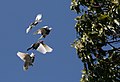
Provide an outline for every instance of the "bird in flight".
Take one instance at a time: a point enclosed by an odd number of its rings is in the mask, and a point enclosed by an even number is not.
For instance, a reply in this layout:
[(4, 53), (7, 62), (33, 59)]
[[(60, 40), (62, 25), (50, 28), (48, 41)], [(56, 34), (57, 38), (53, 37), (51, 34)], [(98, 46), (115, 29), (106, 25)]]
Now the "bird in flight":
[(27, 33), (40, 22), (42, 22), (41, 18), (42, 20), (42, 14), (38, 14), (36, 17), (34, 22), (32, 22), (26, 30), (26, 34)]
[(53, 28), (49, 28), (49, 26), (45, 26), (43, 27), (42, 27), (35, 32), (33, 33), (36, 34), (41, 34), (42, 35), (39, 39), (39, 40), (46, 37), (48, 34), (49, 36), (49, 34), (52, 29)]
[(19, 56), (21, 60), (22, 59), (24, 61), (23, 70), (27, 70), (29, 66), (33, 66), (34, 58), (35, 60), (35, 56), (32, 52), (31, 55), (27, 53), (19, 52), (17, 54), (18, 58)]
[(47, 45), (41, 40), (31, 45), (31, 47), (26, 50), (29, 51), (31, 49), (35, 50), (34, 49), (44, 54), (46, 54), (48, 52), (52, 52), (54, 50), (52, 48)]

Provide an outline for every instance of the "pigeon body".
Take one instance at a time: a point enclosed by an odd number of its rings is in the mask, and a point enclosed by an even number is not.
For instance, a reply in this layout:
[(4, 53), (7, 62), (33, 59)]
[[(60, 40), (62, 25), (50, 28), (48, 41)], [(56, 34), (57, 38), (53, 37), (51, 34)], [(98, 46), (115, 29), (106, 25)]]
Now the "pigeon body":
[(34, 58), (35, 60), (35, 56), (32, 52), (30, 56), (28, 53), (18, 52), (17, 54), (18, 58), (19, 56), (21, 60), (22, 59), (24, 62), (23, 69), (26, 70), (27, 70), (29, 66), (33, 66)]
[(39, 41), (33, 44), (32, 45), (31, 47), (27, 49), (27, 51), (31, 49), (34, 49), (44, 54), (46, 54), (48, 52), (52, 52), (53, 49), (52, 48), (45, 44), (44, 43), (42, 40)]
[(52, 29), (52, 28), (47, 27), (49, 26), (45, 26), (39, 29), (35, 32), (33, 33), (36, 34), (41, 34), (42, 36), (38, 39), (45, 38), (48, 34), (49, 36), (49, 34)]
[(41, 17), (42, 19), (42, 14), (38, 14), (36, 17), (34, 22), (30, 24), (28, 28), (26, 29), (26, 33), (27, 33), (40, 22), (42, 22)]

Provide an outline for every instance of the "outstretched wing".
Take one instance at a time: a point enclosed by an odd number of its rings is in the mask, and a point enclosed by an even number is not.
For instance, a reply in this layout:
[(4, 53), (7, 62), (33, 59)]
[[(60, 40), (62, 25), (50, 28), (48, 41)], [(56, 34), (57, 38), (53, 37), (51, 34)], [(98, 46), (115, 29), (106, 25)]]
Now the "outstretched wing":
[(45, 27), (42, 27), (32, 34), (35, 34), (33, 35), (38, 34), (46, 34), (47, 32), (47, 30), (49, 30), (48, 26), (43, 26)]
[(36, 17), (35, 21), (40, 22), (42, 17), (42, 14), (38, 14)]
[(48, 26), (44, 26), (41, 28), (50, 28)]
[(29, 26), (26, 30), (26, 33), (28, 33), (31, 29)]
[(26, 53), (19, 52), (18, 51), (17, 56), (21, 58), (19, 59), (22, 59), (25, 63), (26, 59), (25, 61)]
[(30, 57), (34, 57), (36, 55), (33, 53), (31, 53)]
[(41, 43), (37, 49), (37, 51), (42, 52), (40, 53), (46, 54), (47, 51), (46, 50), (42, 44)]
[(52, 48), (45, 44), (43, 45), (47, 52), (52, 52), (54, 50)]
[(26, 34), (27, 33), (35, 26), (32, 22), (26, 30)]
[(34, 35), (37, 34), (41, 34), (42, 33), (41, 30), (42, 29), (38, 29), (37, 31), (33, 33)]

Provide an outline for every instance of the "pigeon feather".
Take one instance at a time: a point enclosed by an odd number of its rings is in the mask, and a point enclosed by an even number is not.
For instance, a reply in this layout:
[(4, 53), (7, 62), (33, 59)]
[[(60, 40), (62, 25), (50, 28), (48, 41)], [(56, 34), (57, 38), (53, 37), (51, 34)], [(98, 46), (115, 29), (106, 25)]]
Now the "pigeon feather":
[(47, 52), (52, 52), (54, 50), (52, 48), (45, 44), (43, 45)]
[(42, 52), (40, 53), (46, 54), (47, 51), (46, 50), (44, 46), (40, 43), (39, 48), (38, 46), (37, 51)]

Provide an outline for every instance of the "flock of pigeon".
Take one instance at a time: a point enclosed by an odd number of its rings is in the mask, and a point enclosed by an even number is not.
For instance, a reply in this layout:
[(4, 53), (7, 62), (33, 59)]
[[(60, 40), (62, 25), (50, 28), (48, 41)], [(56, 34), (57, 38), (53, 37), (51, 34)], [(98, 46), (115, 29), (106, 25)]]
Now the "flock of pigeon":
[[(41, 34), (41, 36), (36, 43), (32, 44), (31, 47), (28, 48), (27, 51), (32, 50), (30, 49), (35, 50), (36, 50), (42, 53), (42, 54), (46, 54), (48, 52), (52, 52), (53, 49), (44, 43), (43, 39), (42, 41), (41, 39), (46, 37), (48, 34), (49, 36), (49, 34), (52, 29), (53, 28), (49, 28), (49, 26), (46, 26), (42, 27), (32, 34)], [(26, 70), (30, 67), (28, 66), (33, 66), (33, 63), (35, 58), (35, 54), (34, 53), (28, 54), (29, 53), (18, 52), (17, 54), (18, 58), (19, 56), (21, 60), (22, 59), (24, 61), (23, 70)], [(34, 22), (32, 22), (26, 30), (26, 33), (29, 33), (31, 29), (37, 25), (38, 25), (39, 22), (42, 22), (41, 18), (42, 20), (42, 14), (38, 14), (36, 17)]]

